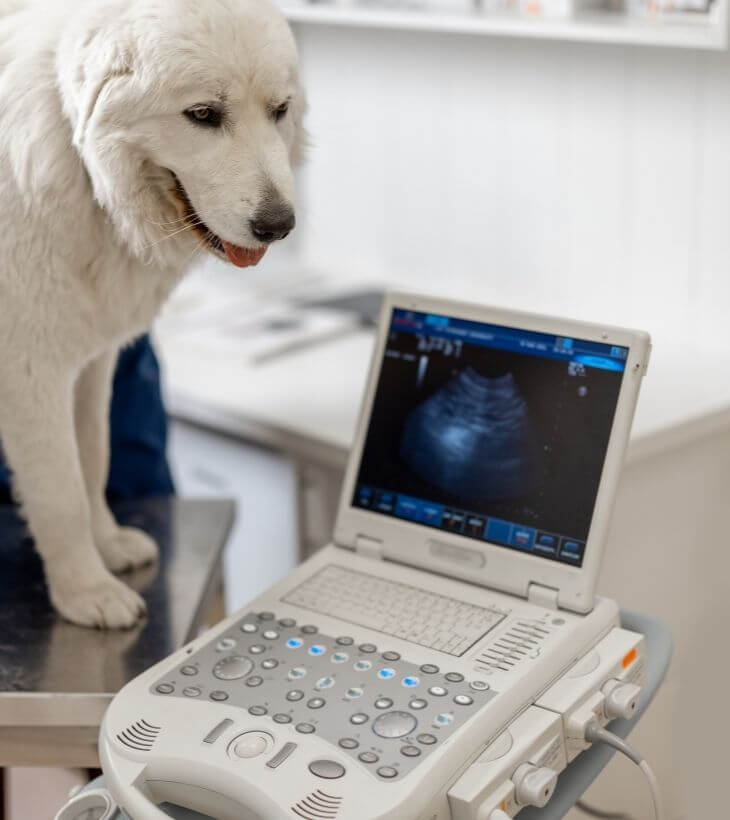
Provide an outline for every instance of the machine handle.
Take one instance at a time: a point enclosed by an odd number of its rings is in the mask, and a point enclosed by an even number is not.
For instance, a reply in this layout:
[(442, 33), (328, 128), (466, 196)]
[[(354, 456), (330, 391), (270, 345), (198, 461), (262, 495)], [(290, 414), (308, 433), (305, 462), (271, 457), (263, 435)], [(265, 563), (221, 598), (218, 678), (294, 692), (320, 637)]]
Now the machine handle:
[[(142, 779), (135, 782), (127, 782), (115, 796), (120, 807), (136, 820), (171, 820), (171, 816), (158, 807), (154, 801), (149, 798), (143, 789), (143, 785), (147, 784), (155, 794), (154, 784), (176, 785), (181, 787), (198, 788), (208, 791), (212, 800), (211, 809), (191, 807), (222, 820), (261, 820), (265, 817), (273, 819), (282, 815), (277, 812), (277, 807), (269, 802), (264, 795), (252, 796), (252, 805), (241, 804), (240, 799), (223, 788), (221, 783), (215, 785), (192, 782), (181, 778), (160, 776), (147, 778), (143, 775)], [(173, 791), (166, 794), (162, 799), (185, 807), (184, 798), (178, 799)], [(266, 801), (265, 805), (261, 802), (262, 798)]]
[(170, 815), (164, 812), (146, 797), (142, 791), (135, 784), (131, 784), (125, 795), (125, 803), (122, 810), (128, 810), (129, 815), (137, 820), (171, 820)]

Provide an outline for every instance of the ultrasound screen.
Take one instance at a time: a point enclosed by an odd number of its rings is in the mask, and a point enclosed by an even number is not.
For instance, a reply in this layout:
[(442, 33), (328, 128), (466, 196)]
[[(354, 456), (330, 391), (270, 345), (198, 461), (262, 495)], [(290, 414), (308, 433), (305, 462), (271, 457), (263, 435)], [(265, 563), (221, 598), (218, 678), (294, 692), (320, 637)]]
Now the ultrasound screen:
[(628, 352), (625, 347), (486, 324), (438, 315), (394, 309), (352, 503), (356, 507), (574, 565), (581, 566)]

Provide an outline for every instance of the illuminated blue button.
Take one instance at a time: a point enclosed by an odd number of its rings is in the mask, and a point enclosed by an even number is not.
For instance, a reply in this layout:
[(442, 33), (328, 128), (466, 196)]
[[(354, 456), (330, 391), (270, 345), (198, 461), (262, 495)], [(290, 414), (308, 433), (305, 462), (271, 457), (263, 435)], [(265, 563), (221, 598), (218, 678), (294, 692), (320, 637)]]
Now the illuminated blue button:
[(296, 649), (300, 648), (303, 644), (302, 640), (298, 638), (289, 638), (286, 642), (286, 646), (291, 649)]
[(408, 688), (413, 688), (419, 686), (420, 682), (420, 678), (413, 676), (408, 676), (403, 678), (402, 685)]
[(312, 645), (308, 651), (310, 655), (315, 656), (319, 656), (323, 655), (326, 651), (326, 647), (319, 645)]
[(382, 668), (377, 673), (379, 678), (383, 680), (387, 680), (391, 679), (396, 675), (396, 671), (391, 668)]

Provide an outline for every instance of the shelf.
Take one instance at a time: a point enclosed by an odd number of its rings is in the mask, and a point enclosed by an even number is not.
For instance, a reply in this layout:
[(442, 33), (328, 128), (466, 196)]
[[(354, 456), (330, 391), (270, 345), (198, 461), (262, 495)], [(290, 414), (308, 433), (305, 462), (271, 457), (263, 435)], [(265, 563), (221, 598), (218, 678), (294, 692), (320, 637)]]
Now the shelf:
[(690, 19), (667, 18), (643, 19), (612, 12), (586, 12), (569, 19), (530, 19), (514, 15), (489, 14), (466, 8), (462, 11), (449, 11), (425, 8), (401, 9), (368, 6), (294, 2), (283, 0), (282, 7), (287, 18), (294, 23), (389, 29), (599, 43), (683, 48), (707, 50), (725, 50), (729, 44), (725, 0), (721, 0), (712, 13)]

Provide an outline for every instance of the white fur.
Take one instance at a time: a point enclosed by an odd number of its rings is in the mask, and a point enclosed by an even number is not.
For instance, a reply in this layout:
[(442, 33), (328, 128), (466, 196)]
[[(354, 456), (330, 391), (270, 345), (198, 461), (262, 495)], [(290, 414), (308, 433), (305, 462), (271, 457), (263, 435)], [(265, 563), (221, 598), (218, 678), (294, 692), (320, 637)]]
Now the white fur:
[[(109, 462), (108, 425), (110, 382), (118, 349), (146, 329), (198, 250), (205, 244), (187, 225), (172, 173), (180, 180), (197, 215), (222, 239), (245, 248), (257, 246), (248, 223), (273, 189), (282, 201), (293, 203), (291, 164), (298, 152), (304, 102), (297, 75), (295, 46), (287, 24), (268, 0), (81, 0), (74, 2), (0, 0), (0, 355), (0, 441), (13, 472), (14, 484), (43, 561), (52, 602), (65, 617), (81, 625), (131, 627), (145, 610), (140, 597), (110, 573), (153, 561), (157, 546), (139, 530), (118, 527), (103, 498)], [(192, 124), (182, 111), (223, 97), (229, 117), (223, 130)], [(290, 112), (277, 124), (271, 117), (271, 105), (291, 97)]]

